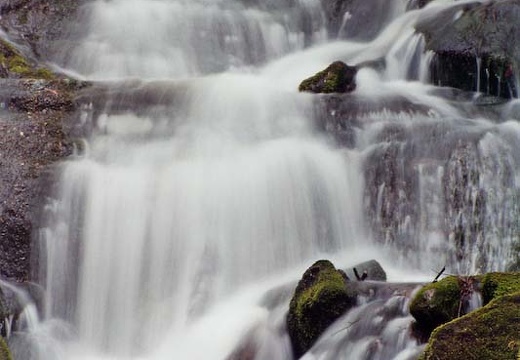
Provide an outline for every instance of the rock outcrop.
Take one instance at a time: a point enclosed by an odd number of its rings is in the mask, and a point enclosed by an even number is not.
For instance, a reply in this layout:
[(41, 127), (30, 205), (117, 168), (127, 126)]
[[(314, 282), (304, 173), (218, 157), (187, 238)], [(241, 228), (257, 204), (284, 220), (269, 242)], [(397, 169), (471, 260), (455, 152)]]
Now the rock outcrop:
[[(443, 86), (449, 86), (469, 91), (478, 91), (488, 95), (497, 96), (507, 98), (516, 97), (518, 93), (515, 80), (519, 72), (520, 54), (519, 40), (520, 36), (520, 27), (518, 21), (520, 14), (520, 2), (515, 0), (482, 3), (464, 4), (451, 8), (434, 17), (425, 18), (417, 24), (417, 29), (425, 35), (427, 50), (433, 50), (436, 54), (432, 64), (432, 83)], [(446, 21), (446, 19), (456, 19), (453, 21)]]

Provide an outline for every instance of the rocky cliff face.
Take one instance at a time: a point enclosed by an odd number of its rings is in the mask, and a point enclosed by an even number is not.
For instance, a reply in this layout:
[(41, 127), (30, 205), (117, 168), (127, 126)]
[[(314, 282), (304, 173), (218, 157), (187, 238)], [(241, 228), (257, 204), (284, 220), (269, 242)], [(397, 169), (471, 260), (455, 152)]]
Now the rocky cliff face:
[(0, 277), (18, 281), (28, 280), (31, 250), (31, 237), (37, 209), (42, 201), (42, 185), (50, 167), (56, 162), (71, 153), (71, 143), (65, 134), (64, 123), (75, 115), (75, 105), (72, 91), (77, 83), (58, 79), (46, 65), (46, 60), (51, 59), (56, 48), (63, 44), (63, 40), (68, 35), (69, 22), (73, 20), (81, 1), (2, 0), (0, 4), (0, 25), (3, 32), (0, 42), (0, 230)]

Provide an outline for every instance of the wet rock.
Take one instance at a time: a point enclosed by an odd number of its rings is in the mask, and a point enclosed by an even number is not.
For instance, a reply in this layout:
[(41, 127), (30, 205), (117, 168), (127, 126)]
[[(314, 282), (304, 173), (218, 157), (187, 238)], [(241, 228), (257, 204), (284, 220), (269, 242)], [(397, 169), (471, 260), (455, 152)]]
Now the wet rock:
[(463, 317), (437, 328), (433, 333), (424, 354), (419, 358), (423, 360), (463, 360), (467, 359), (498, 360), (517, 360), (520, 355), (520, 343), (518, 337), (520, 330), (520, 292), (500, 297), (494, 300), (486, 306)]
[(415, 296), (410, 305), (410, 312), (417, 322), (418, 328), (424, 330), (427, 334), (440, 325), (447, 323), (464, 315), (473, 310), (469, 304), (470, 298), (475, 291), (481, 294), (484, 306), (493, 300), (505, 295), (510, 295), (520, 291), (520, 273), (488, 273), (484, 275), (458, 277), (450, 276), (438, 282), (429, 284), (423, 287)]
[[(432, 63), (432, 83), (443, 86), (449, 86), (465, 90), (482, 92), (486, 94), (507, 98), (516, 97), (517, 93), (515, 78), (519, 74), (520, 50), (518, 45), (520, 37), (520, 27), (517, 20), (520, 15), (520, 3), (516, 0), (494, 1), (483, 4), (476, 3), (464, 4), (448, 9), (434, 17), (424, 17), (416, 26), (419, 32), (425, 34), (427, 49), (433, 50), (436, 54)], [(455, 19), (447, 22), (446, 19)]]
[(350, 279), (355, 279), (355, 276), (353, 270), (355, 268), (361, 273), (366, 272), (367, 276), (365, 280), (378, 281), (386, 281), (387, 279), (386, 273), (380, 264), (377, 260), (370, 260), (365, 262), (358, 264), (352, 268), (348, 269), (345, 271), (347, 275)]
[(66, 81), (20, 80), (3, 80), (0, 92), (0, 171), (0, 254), (0, 277), (22, 282), (29, 279), (29, 273), (31, 253), (31, 237), (33, 225), (37, 218), (37, 210), (40, 206), (40, 198), (44, 190), (42, 179), (47, 176), (47, 172), (51, 166), (71, 153), (72, 145), (64, 130), (64, 121), (75, 114), (75, 107), (73, 99), (74, 88)]
[(287, 329), (290, 337), (295, 358), (301, 357), (315, 342), (323, 331), (348, 310), (356, 304), (356, 297), (349, 289), (347, 283), (340, 271), (336, 270), (333, 264), (326, 260), (320, 260), (314, 264), (305, 272), (296, 289), (293, 298), (291, 299), (289, 312), (287, 316)]
[(74, 30), (77, 25), (75, 18), (81, 5), (86, 3), (90, 0), (53, 0), (49, 1), (39, 0), (5, 0), (0, 2), (0, 24), (6, 33), (6, 36), (12, 41), (20, 45), (24, 55), (32, 59), (51, 60), (55, 52), (59, 51), (65, 47), (66, 43), (64, 39), (69, 38), (73, 39), (74, 35), (70, 32), (81, 30)]
[(322, 93), (339, 93), (352, 92), (356, 87), (355, 78), (357, 71), (356, 67), (349, 66), (343, 62), (337, 61), (330, 65), (324, 70), (305, 80), (299, 85), (299, 91), (305, 92)]

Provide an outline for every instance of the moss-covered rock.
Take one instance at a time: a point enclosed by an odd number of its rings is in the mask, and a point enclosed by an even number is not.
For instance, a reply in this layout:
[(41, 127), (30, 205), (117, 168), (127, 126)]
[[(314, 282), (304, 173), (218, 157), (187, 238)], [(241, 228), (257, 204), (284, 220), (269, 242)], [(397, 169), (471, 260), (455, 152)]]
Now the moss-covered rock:
[(355, 78), (358, 68), (349, 66), (343, 62), (337, 61), (330, 65), (324, 70), (305, 80), (299, 85), (299, 91), (305, 92), (322, 93), (344, 93), (353, 91), (356, 87)]
[(484, 304), (488, 303), (492, 300), (503, 295), (515, 293), (520, 291), (520, 273), (519, 272), (515, 273), (488, 273), (484, 275), (481, 279), (481, 284), (482, 288), (481, 290)]
[(432, 330), (436, 327), (454, 319), (459, 316), (460, 307), (461, 291), (458, 278), (454, 276), (450, 276), (438, 282), (429, 284), (423, 287), (415, 296), (410, 305), (410, 312), (417, 322), (420, 327), (428, 331)]
[(311, 347), (326, 328), (353, 306), (356, 302), (356, 296), (347, 288), (347, 283), (341, 272), (337, 270), (331, 262), (326, 260), (320, 260), (311, 266), (304, 274), (297, 287), (290, 303), (290, 307), (287, 319), (287, 328), (290, 337), (295, 358), (299, 358)]
[(446, 324), (438, 328), (433, 332), (429, 343), (420, 360), (464, 360), (468, 359), (483, 360), (517, 360), (520, 350), (520, 292), (517, 293), (500, 297), (492, 301), (486, 306), (467, 315)]

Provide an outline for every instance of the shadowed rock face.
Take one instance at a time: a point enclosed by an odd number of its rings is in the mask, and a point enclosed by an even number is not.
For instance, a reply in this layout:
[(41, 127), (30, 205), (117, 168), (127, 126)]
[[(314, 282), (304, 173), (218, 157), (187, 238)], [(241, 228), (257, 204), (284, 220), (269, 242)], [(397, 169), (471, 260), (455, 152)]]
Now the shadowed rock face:
[[(479, 91), (485, 94), (507, 98), (516, 97), (518, 92), (515, 78), (519, 72), (520, 54), (519, 40), (520, 36), (520, 27), (517, 20), (520, 15), (520, 3), (516, 0), (496, 1), (484, 4), (475, 3), (462, 5), (442, 12), (437, 17), (421, 19), (417, 26), (417, 30), (425, 35), (427, 49), (435, 51), (436, 55), (432, 63), (432, 81), (435, 85), (448, 86), (470, 91)], [(456, 19), (453, 21), (446, 21), (446, 19)]]

